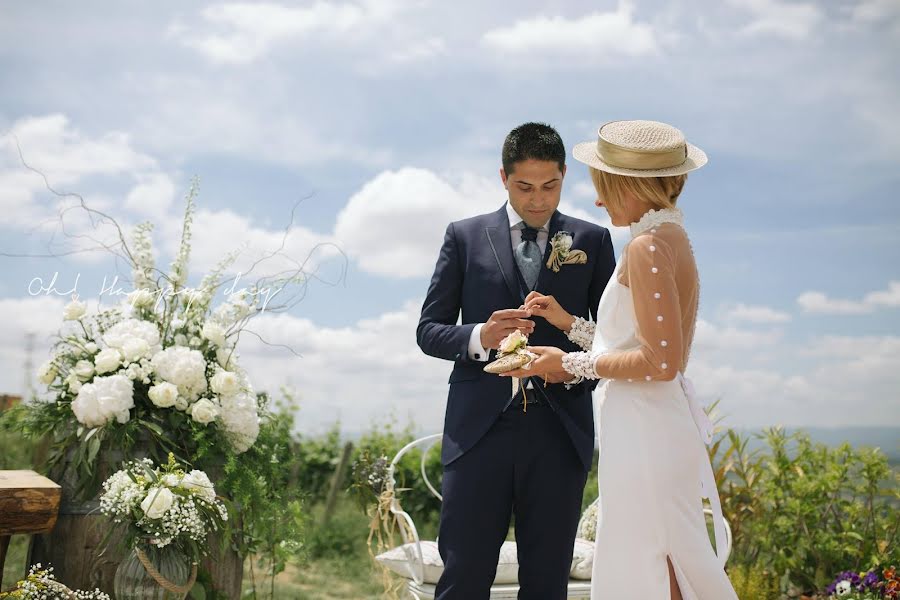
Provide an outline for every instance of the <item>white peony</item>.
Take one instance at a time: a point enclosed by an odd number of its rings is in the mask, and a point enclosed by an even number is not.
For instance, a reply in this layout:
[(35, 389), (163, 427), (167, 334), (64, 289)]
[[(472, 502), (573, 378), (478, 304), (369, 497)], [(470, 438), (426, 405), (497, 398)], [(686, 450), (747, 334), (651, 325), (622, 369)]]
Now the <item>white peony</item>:
[(155, 406), (162, 408), (166, 408), (175, 406), (178, 398), (178, 389), (176, 385), (168, 382), (163, 382), (149, 388), (148, 395)]
[(73, 298), (73, 299), (64, 309), (63, 316), (64, 320), (79, 320), (87, 311), (86, 303)]
[(175, 496), (168, 488), (162, 487), (150, 487), (146, 496), (140, 505), (141, 509), (148, 518), (153, 519), (161, 519), (172, 506), (175, 500)]
[(207, 389), (206, 370), (206, 363), (202, 355), (199, 351), (180, 346), (176, 346), (167, 348), (156, 353), (151, 360), (152, 367), (157, 375), (162, 379), (178, 386), (179, 393), (190, 401), (195, 399)]
[(226, 337), (226, 333), (225, 328), (215, 322), (207, 321), (203, 326), (201, 332), (201, 336), (209, 341), (213, 344), (220, 347), (225, 345)]
[(232, 446), (236, 452), (241, 453), (250, 448), (255, 442), (259, 433), (259, 418), (256, 397), (252, 393), (242, 392), (241, 393), (219, 397), (221, 408), (219, 418), (221, 424), (225, 430)]
[(78, 360), (73, 370), (76, 376), (83, 381), (89, 380), (94, 373), (94, 366), (92, 362), (88, 360)]
[(216, 394), (225, 395), (230, 395), (239, 391), (240, 387), (240, 381), (236, 373), (220, 369), (216, 373), (210, 380), (210, 387)]
[(160, 340), (160, 334), (157, 326), (150, 322), (137, 319), (126, 319), (114, 325), (103, 335), (103, 340), (109, 347), (121, 350), (125, 347), (126, 343), (135, 338), (144, 340), (149, 348), (154, 351), (159, 350)]
[(155, 294), (146, 288), (141, 288), (135, 290), (128, 294), (127, 300), (130, 305), (138, 308), (151, 306), (153, 303), (155, 298)]
[(88, 427), (100, 427), (114, 419), (121, 423), (127, 423), (130, 418), (130, 409), (134, 407), (132, 381), (122, 375), (113, 375), (105, 377), (95, 377), (91, 383), (84, 384), (80, 389), (71, 407), (78, 421)]
[(121, 363), (121, 354), (116, 348), (107, 348), (100, 351), (94, 358), (95, 369), (98, 374), (100, 374), (113, 371), (119, 367)]
[(208, 399), (203, 398), (194, 403), (190, 408), (190, 413), (194, 421), (203, 424), (207, 424), (213, 422), (219, 414), (219, 410), (215, 403)]
[(141, 358), (148, 356), (151, 349), (146, 340), (139, 338), (130, 338), (123, 343), (120, 349), (125, 362), (133, 362), (137, 361)]
[(49, 385), (54, 381), (58, 373), (56, 366), (51, 362), (46, 362), (39, 369), (37, 375), (41, 383)]
[(189, 490), (195, 491), (198, 495), (209, 502), (213, 502), (216, 497), (216, 493), (213, 484), (205, 472), (198, 470), (193, 470), (185, 476), (181, 482), (181, 486)]

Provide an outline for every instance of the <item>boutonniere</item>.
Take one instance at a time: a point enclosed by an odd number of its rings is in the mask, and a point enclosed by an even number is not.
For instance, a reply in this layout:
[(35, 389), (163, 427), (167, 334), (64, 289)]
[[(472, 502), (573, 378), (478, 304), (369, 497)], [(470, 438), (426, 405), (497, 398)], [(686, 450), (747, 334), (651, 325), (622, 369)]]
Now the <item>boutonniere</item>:
[(572, 250), (573, 238), (572, 232), (560, 231), (555, 234), (551, 240), (551, 252), (546, 266), (555, 272), (559, 272), (561, 266), (571, 264), (585, 264), (587, 261), (587, 256), (585, 252), (581, 250)]

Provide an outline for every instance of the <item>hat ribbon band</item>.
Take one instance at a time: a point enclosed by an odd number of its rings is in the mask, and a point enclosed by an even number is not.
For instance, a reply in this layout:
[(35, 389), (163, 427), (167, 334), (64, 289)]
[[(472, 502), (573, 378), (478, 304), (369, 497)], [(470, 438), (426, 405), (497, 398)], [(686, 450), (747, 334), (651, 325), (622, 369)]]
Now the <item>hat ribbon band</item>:
[(680, 165), (687, 159), (687, 146), (683, 145), (674, 149), (650, 152), (630, 149), (619, 146), (600, 138), (597, 147), (597, 153), (600, 159), (611, 166), (621, 168), (642, 170), (663, 169)]

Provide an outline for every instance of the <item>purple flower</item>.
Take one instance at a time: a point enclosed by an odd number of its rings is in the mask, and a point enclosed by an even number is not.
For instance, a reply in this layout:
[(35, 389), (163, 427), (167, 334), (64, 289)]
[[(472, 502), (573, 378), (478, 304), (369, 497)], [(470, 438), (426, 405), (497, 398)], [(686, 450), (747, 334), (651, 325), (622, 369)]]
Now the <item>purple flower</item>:
[(851, 585), (856, 590), (860, 584), (860, 577), (858, 573), (851, 571), (846, 571), (837, 575), (835, 579), (826, 589), (826, 594), (832, 595), (835, 593), (837, 584), (843, 581), (849, 581)]
[(860, 583), (858, 589), (860, 591), (875, 591), (879, 589), (880, 585), (880, 579), (876, 570), (874, 569), (865, 574)]

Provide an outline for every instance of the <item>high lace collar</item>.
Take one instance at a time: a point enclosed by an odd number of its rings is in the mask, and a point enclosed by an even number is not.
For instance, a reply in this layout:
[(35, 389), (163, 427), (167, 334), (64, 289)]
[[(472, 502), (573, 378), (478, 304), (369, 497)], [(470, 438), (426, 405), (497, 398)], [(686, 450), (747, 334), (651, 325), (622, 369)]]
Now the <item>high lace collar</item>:
[(639, 221), (630, 225), (632, 237), (635, 237), (642, 233), (665, 223), (673, 223), (683, 227), (683, 214), (681, 210), (676, 207), (671, 209), (665, 209), (651, 210), (644, 214)]

